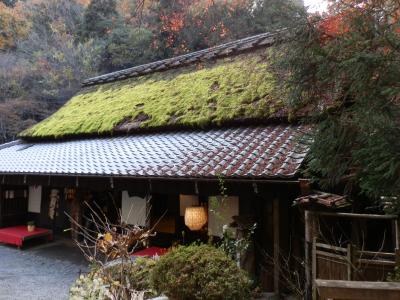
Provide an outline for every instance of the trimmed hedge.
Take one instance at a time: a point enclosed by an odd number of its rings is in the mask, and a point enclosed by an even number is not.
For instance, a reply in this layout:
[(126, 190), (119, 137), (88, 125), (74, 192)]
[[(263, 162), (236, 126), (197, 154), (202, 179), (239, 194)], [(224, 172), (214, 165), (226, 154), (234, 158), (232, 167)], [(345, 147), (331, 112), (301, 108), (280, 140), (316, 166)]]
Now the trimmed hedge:
[(224, 252), (209, 245), (192, 245), (187, 247), (181, 246), (165, 255), (160, 259), (152, 270), (151, 282), (153, 289), (168, 296), (172, 300), (187, 300), (192, 299), (205, 300), (239, 300), (250, 299), (251, 283), (250, 279), (244, 271), (238, 268), (234, 261), (229, 258)]

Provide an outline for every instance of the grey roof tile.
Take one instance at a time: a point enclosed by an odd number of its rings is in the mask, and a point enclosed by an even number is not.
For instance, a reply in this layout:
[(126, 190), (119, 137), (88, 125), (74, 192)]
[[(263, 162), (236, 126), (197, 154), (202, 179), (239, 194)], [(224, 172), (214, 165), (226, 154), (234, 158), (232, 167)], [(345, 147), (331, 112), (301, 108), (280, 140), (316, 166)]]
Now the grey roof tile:
[(234, 178), (268, 178), (279, 177), (286, 178), (296, 176), (299, 168), (307, 152), (307, 147), (299, 140), (307, 128), (303, 126), (277, 125), (264, 126), (170, 132), (142, 134), (116, 137), (29, 143), (21, 141), (14, 143), (0, 145), (0, 174), (46, 174), (106, 176), (163, 177), (214, 177), (220, 174)]

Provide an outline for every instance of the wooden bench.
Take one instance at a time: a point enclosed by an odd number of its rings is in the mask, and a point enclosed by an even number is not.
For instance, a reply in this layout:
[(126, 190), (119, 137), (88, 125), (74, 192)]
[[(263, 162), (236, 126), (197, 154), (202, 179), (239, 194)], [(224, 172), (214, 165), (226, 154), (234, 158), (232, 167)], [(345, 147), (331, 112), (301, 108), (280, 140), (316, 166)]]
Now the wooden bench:
[(45, 238), (49, 241), (53, 239), (53, 235), (52, 230), (41, 228), (36, 228), (34, 231), (30, 232), (27, 230), (27, 226), (16, 226), (14, 227), (9, 227), (0, 229), (0, 243), (10, 244), (21, 248), (25, 241), (34, 239)]

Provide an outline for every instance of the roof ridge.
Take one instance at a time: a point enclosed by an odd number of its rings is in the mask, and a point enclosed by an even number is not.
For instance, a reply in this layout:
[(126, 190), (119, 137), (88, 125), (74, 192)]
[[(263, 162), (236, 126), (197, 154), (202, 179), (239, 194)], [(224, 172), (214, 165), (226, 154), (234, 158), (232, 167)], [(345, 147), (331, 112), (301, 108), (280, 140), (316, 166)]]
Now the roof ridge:
[(209, 60), (213, 58), (218, 58), (238, 54), (248, 50), (263, 46), (268, 47), (275, 43), (276, 39), (285, 29), (281, 29), (274, 32), (268, 32), (225, 43), (209, 48), (181, 55), (174, 57), (152, 62), (113, 72), (101, 75), (87, 79), (82, 82), (82, 86), (88, 86), (111, 82), (149, 74), (192, 64), (204, 60)]

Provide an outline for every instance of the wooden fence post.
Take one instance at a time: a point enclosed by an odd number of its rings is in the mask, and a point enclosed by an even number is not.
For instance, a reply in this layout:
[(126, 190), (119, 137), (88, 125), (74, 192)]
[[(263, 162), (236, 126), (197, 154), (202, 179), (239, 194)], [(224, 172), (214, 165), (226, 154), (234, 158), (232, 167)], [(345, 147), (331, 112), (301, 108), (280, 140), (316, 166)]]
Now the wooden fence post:
[(347, 246), (347, 280), (351, 281), (354, 277), (354, 268), (357, 262), (357, 251), (355, 247), (355, 246), (350, 243)]
[(350, 282), (352, 275), (352, 265), (351, 267), (352, 261), (352, 249), (351, 244), (348, 244), (347, 247), (347, 280), (349, 280)]
[(313, 212), (305, 209), (305, 244), (304, 242), (305, 250), (305, 275), (306, 281), (305, 300), (312, 300), (313, 288), (312, 265), (313, 242), (314, 234), (314, 228), (313, 230), (314, 222), (315, 217)]
[(396, 248), (395, 251), (395, 266), (400, 267), (400, 249)]
[(312, 298), (313, 300), (317, 300), (318, 299), (317, 294), (317, 290), (315, 285), (315, 281), (317, 278), (317, 269), (318, 271), (317, 264), (317, 254), (316, 249), (317, 237), (313, 237), (312, 248)]

